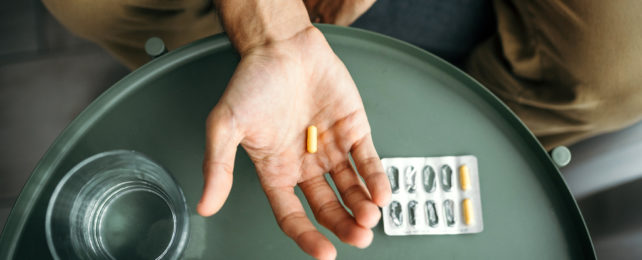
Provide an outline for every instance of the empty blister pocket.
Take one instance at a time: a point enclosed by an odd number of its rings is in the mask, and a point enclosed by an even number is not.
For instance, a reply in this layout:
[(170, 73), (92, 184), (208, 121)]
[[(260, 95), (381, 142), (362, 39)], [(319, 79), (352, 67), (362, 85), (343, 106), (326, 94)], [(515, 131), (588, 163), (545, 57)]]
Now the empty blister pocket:
[(416, 169), (412, 166), (407, 166), (405, 172), (404, 171), (405, 188), (408, 193), (414, 193), (416, 190), (416, 177), (417, 173)]
[(423, 170), (422, 172), (422, 176), (423, 184), (425, 192), (431, 193), (432, 192), (436, 189), (436, 178), (437, 180), (436, 174), (434, 170), (430, 165), (426, 165)]
[(399, 191), (399, 169), (393, 166), (392, 167), (388, 167), (387, 172), (387, 173), (391, 187), (392, 192), (394, 193), (398, 193)]

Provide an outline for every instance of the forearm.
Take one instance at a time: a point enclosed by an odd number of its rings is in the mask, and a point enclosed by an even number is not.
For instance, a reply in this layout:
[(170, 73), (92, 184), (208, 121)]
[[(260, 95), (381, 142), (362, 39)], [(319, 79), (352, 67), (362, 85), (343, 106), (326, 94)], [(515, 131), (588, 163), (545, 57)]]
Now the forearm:
[(291, 38), (297, 34), (311, 27), (311, 23), (304, 5), (301, 0), (214, 0), (216, 6), (219, 11), (222, 22), (225, 29), (233, 44), (242, 56), (253, 48), (259, 46)]

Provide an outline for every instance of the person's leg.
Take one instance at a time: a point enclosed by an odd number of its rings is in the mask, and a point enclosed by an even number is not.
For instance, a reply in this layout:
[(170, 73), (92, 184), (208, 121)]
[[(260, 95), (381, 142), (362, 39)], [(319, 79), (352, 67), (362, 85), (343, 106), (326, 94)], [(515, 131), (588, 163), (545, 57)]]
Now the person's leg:
[(474, 51), (467, 64), (467, 71), (500, 97), (527, 125), (548, 149), (558, 145), (567, 145), (592, 136), (624, 127), (642, 119), (642, 46), (642, 2), (630, 0), (624, 1), (580, 1), (560, 0), (526, 1), (494, 0), (498, 24), (498, 33)]
[(57, 19), (71, 31), (77, 35), (97, 43), (106, 49), (127, 66), (132, 69), (139, 67), (150, 60), (144, 50), (145, 41), (152, 36), (157, 36), (164, 40), (167, 47), (171, 50), (198, 39), (223, 31), (213, 8), (212, 0), (188, 0), (182, 1), (160, 0), (125, 0), (93, 1), (43, 0), (44, 4)]

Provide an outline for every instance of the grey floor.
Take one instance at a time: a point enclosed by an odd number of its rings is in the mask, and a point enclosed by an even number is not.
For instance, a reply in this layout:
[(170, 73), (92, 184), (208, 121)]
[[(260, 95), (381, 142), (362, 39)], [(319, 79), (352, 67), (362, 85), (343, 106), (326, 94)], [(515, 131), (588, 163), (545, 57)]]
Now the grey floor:
[[(0, 57), (0, 233), (12, 205), (34, 166), (55, 138), (79, 112), (104, 90), (128, 73), (127, 69), (120, 65), (104, 51), (93, 44), (71, 35), (47, 13), (39, 0), (3, 2), (0, 7)], [(605, 259), (642, 259), (642, 164), (631, 164), (626, 169), (618, 168), (619, 172), (627, 172), (623, 178), (610, 178), (609, 184), (604, 185), (604, 173), (609, 173), (608, 169), (625, 164), (624, 158), (617, 151), (624, 141), (632, 150), (626, 150), (624, 154), (632, 158), (636, 154), (642, 154), (642, 123), (621, 132), (592, 139), (571, 147), (572, 152), (577, 155), (572, 164), (563, 170), (570, 188), (576, 194), (596, 246), (598, 257)]]

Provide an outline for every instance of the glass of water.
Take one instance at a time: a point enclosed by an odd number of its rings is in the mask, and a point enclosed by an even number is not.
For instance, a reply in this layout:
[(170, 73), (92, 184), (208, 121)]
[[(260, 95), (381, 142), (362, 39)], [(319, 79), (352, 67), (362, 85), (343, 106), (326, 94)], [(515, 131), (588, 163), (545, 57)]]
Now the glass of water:
[(48, 245), (54, 259), (179, 259), (187, 243), (189, 230), (189, 214), (183, 193), (170, 174), (161, 167), (142, 154), (132, 151), (117, 150), (97, 154), (81, 162), (66, 174), (58, 184), (49, 202), (46, 218), (46, 233)]

